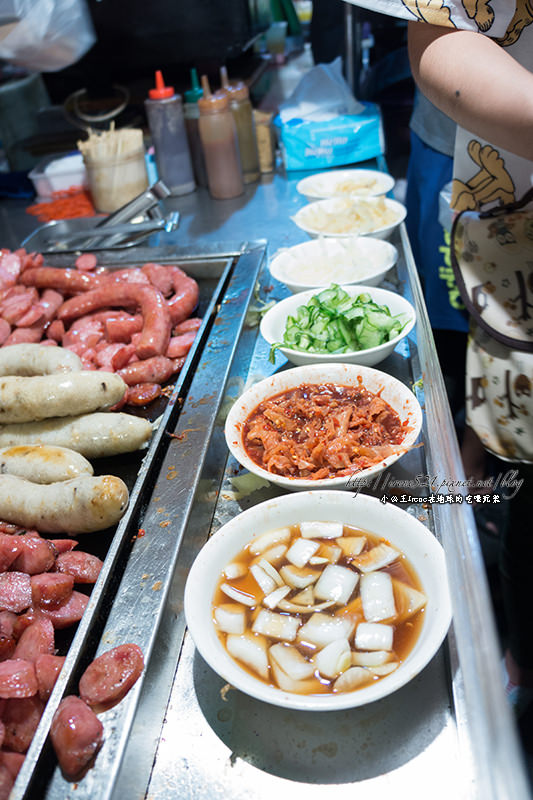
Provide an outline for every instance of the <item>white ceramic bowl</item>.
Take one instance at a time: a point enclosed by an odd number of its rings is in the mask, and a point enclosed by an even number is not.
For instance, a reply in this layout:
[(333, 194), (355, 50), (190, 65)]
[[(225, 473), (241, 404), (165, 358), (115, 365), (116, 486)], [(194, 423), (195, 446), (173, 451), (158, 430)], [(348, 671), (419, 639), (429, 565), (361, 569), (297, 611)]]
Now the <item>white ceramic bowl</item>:
[[(186, 620), (195, 645), (206, 662), (228, 683), (255, 698), (275, 705), (297, 710), (328, 711), (360, 706), (384, 698), (409, 682), (428, 664), (444, 640), (451, 620), (451, 607), (443, 549), (429, 530), (413, 516), (391, 504), (383, 504), (375, 498), (362, 494), (355, 496), (342, 492), (310, 491), (296, 495), (288, 494), (259, 504), (243, 512), (219, 529), (204, 546), (194, 562), (187, 579), (184, 602)], [(255, 535), (284, 526), (318, 519), (355, 525), (384, 537), (404, 553), (417, 574), (427, 598), (422, 628), (413, 649), (399, 667), (391, 674), (370, 685), (351, 692), (319, 695), (303, 695), (287, 692), (264, 683), (242, 668), (233, 660), (217, 637), (212, 617), (212, 606), (214, 591), (223, 569)]]
[(367, 236), (351, 236), (342, 238), (330, 237), (319, 237), (279, 251), (275, 255), (269, 265), (271, 275), (277, 280), (283, 283), (294, 293), (327, 286), (333, 282), (340, 284), (364, 284), (368, 286), (377, 286), (398, 260), (398, 250), (394, 245), (387, 241)]
[(358, 168), (352, 169), (332, 170), (310, 175), (298, 182), (296, 190), (310, 200), (321, 199), (339, 196), (355, 196), (364, 197), (385, 195), (393, 189), (395, 182), (394, 178), (387, 173), (375, 170)]
[(364, 235), (382, 239), (387, 238), (405, 219), (407, 212), (406, 207), (397, 201), (386, 197), (364, 198), (336, 198), (314, 201), (301, 208), (292, 218), (296, 225), (313, 237), (322, 236), (332, 236), (340, 238), (345, 236)]
[(396, 412), (407, 429), (403, 442), (396, 453), (390, 455), (369, 468), (354, 473), (355, 478), (364, 479), (376, 476), (397, 460), (415, 444), (421, 429), (422, 421), (422, 410), (413, 392), (399, 380), (374, 368), (344, 363), (303, 365), (279, 372), (253, 385), (239, 397), (230, 410), (225, 422), (225, 434), (228, 447), (233, 455), (246, 469), (270, 482), (292, 491), (319, 489), (347, 488), (348, 478), (344, 476), (316, 480), (286, 477), (270, 472), (256, 464), (249, 456), (244, 446), (242, 435), (245, 421), (262, 401), (280, 393), (297, 387), (303, 384), (333, 384), (357, 387), (361, 383), (368, 390), (381, 396)]
[[(396, 346), (414, 327), (416, 319), (415, 309), (407, 300), (397, 293), (377, 287), (358, 285), (353, 286), (345, 285), (340, 287), (354, 298), (363, 293), (368, 293), (375, 302), (389, 308), (392, 316), (402, 313), (408, 315), (409, 319), (401, 332), (391, 340), (378, 346), (361, 350), (334, 354), (312, 353), (300, 351), (283, 346), (278, 348), (294, 365), (339, 362), (375, 366), (391, 354)], [(306, 304), (313, 296), (319, 293), (316, 289), (292, 295), (277, 303), (262, 317), (260, 331), (264, 339), (270, 344), (282, 341), (288, 315), (294, 315), (299, 307)]]

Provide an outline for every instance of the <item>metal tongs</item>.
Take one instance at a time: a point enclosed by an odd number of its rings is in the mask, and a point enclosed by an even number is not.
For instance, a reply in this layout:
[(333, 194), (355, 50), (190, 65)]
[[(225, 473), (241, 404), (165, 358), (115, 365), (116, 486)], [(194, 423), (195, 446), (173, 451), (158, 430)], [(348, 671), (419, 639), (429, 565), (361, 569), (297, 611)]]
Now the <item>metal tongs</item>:
[[(173, 212), (164, 217), (159, 202), (170, 195), (170, 190), (162, 181), (158, 181), (116, 211), (104, 218), (81, 218), (53, 221), (43, 225), (23, 241), (21, 246), (44, 253), (92, 250), (129, 247), (155, 233), (164, 232), (168, 233), (176, 230), (179, 224), (179, 212)], [(140, 217), (138, 222), (132, 221)]]
[(88, 230), (78, 231), (62, 235), (58, 237), (52, 232), (47, 242), (48, 246), (52, 246), (56, 251), (72, 249), (80, 250), (95, 249), (108, 249), (112, 247), (123, 247), (130, 246), (143, 239), (158, 232), (171, 232), (177, 229), (179, 222), (179, 212), (171, 212), (167, 217), (136, 223), (127, 223), (103, 226), (96, 226)]

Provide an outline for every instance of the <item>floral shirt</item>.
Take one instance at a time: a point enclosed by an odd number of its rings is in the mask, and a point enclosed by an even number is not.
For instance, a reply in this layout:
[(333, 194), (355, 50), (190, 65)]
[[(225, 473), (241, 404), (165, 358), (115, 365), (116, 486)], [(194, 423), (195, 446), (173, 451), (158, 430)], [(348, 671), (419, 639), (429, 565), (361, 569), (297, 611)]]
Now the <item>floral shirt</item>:
[[(514, 461), (533, 461), (533, 354), (507, 347), (473, 322), (467, 351), (466, 406), (467, 422), (476, 431), (486, 448), (502, 458)], [(359, 6), (407, 20), (464, 30), (471, 30), (492, 38), (529, 71), (533, 72), (533, 0), (385, 0), (346, 0)], [(533, 184), (533, 163), (494, 146), (489, 141), (458, 127), (454, 155), (454, 171), (451, 206), (457, 212), (504, 205), (520, 199)], [(484, 262), (480, 268), (486, 300), (490, 302), (496, 279), (504, 287), (507, 280), (510, 293), (517, 273), (507, 274), (506, 248), (515, 247), (513, 232), (510, 228), (494, 237), (493, 259)], [(531, 319), (531, 328), (533, 333), (533, 260), (526, 244), (521, 285), (520, 306)], [(516, 318), (518, 299), (510, 296), (503, 306), (508, 312), (507, 326), (513, 325)], [(470, 257), (477, 258), (477, 245), (474, 241)], [(528, 238), (533, 242), (533, 228)]]

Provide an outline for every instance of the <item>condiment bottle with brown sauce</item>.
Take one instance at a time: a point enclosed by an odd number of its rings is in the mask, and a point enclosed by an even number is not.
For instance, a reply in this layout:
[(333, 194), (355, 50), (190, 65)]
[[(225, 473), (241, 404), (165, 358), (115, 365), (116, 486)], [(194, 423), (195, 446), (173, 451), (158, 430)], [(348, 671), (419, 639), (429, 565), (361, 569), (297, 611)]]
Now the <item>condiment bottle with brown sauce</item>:
[(199, 131), (204, 153), (207, 173), (209, 192), (214, 199), (229, 199), (241, 195), (244, 191), (236, 127), (229, 105), (229, 98), (226, 92), (212, 94), (210, 88), (207, 76), (203, 74), (202, 79), (203, 97), (198, 99), (198, 107), (200, 112), (199, 125)]
[(228, 93), (230, 108), (236, 125), (244, 184), (255, 182), (259, 179), (259, 161), (252, 106), (249, 97), (249, 91), (246, 85), (241, 81), (234, 83), (229, 83), (226, 67), (222, 66), (220, 70), (222, 88)]

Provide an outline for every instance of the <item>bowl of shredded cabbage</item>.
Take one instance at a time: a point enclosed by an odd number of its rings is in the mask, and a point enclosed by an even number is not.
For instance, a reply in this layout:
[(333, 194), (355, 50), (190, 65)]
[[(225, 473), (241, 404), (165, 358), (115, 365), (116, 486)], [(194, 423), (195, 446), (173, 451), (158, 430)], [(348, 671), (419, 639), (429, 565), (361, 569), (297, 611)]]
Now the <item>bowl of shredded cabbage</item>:
[(186, 622), (197, 650), (214, 671), (232, 687), (262, 701), (284, 708), (306, 711), (331, 711), (362, 706), (385, 698), (404, 687), (423, 670), (437, 652), (447, 633), (452, 616), (444, 552), (436, 538), (418, 519), (398, 507), (368, 495), (334, 491), (309, 491), (297, 494), (287, 494), (262, 502), (240, 513), (216, 531), (197, 556), (188, 575), (184, 599)]
[(383, 196), (375, 198), (337, 197), (312, 202), (298, 210), (292, 218), (296, 225), (313, 237), (322, 236), (333, 236), (338, 237), (358, 235), (364, 235), (382, 239), (387, 238), (405, 219), (408, 210), (402, 203)]
[(286, 285), (294, 293), (327, 286), (331, 283), (344, 284), (364, 284), (368, 286), (377, 286), (396, 263), (398, 258), (398, 250), (393, 244), (385, 240), (364, 236), (350, 236), (345, 238), (329, 237), (319, 237), (278, 251), (270, 262), (269, 268), (272, 276)]
[(280, 352), (295, 365), (338, 362), (375, 366), (388, 357), (413, 328), (416, 320), (415, 308), (400, 294), (379, 287), (332, 284), (319, 291), (313, 289), (292, 295), (280, 301), (268, 310), (261, 320), (260, 332), (270, 346), (270, 361), (276, 364), (276, 352)]
[(325, 199), (331, 197), (344, 197), (348, 196), (367, 197), (385, 195), (393, 189), (395, 182), (394, 178), (387, 173), (375, 170), (358, 168), (354, 169), (347, 169), (327, 171), (308, 176), (299, 181), (297, 185), (297, 191), (311, 201), (317, 199)]

